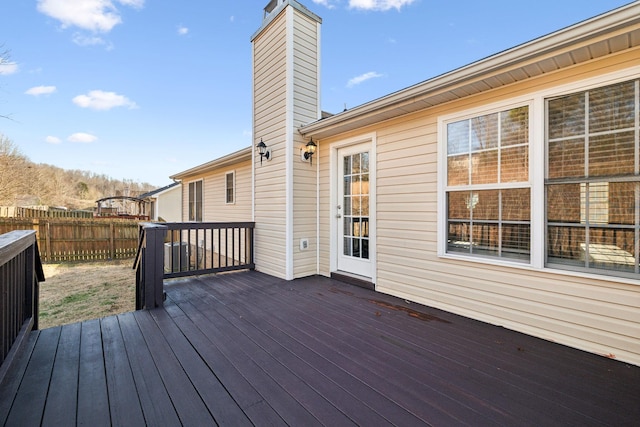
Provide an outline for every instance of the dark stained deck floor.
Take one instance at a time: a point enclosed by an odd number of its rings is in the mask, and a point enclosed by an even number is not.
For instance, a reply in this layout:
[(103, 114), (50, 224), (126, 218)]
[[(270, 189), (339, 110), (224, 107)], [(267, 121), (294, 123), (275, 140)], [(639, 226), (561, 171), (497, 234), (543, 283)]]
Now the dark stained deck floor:
[(619, 426), (640, 424), (640, 368), (587, 353), (321, 277), (286, 282), (254, 271), (172, 281), (165, 286), (168, 297), (164, 308), (125, 314), (33, 332), (17, 366), (0, 386), (0, 425), (18, 426), (116, 425), (120, 426), (207, 425), (377, 426), (452, 425), (598, 425)]

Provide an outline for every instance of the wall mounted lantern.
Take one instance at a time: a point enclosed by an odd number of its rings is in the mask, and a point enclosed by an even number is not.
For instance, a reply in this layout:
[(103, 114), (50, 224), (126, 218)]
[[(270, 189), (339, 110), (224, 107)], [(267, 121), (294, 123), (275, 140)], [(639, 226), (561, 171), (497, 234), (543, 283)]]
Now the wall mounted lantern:
[(271, 149), (267, 147), (267, 145), (263, 142), (262, 137), (260, 141), (256, 146), (257, 151), (260, 156), (260, 162), (262, 166), (262, 164), (263, 158), (266, 158), (267, 162), (271, 157)]
[(312, 166), (312, 159), (317, 147), (316, 143), (313, 142), (312, 137), (309, 142), (305, 146), (300, 149), (301, 153), (301, 157), (302, 161), (309, 161)]

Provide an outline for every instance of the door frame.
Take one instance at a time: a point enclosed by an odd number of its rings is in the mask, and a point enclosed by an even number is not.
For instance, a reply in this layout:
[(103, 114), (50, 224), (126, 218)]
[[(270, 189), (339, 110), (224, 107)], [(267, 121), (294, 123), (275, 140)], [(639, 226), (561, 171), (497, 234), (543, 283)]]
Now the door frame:
[(369, 168), (369, 177), (370, 181), (369, 196), (370, 209), (369, 222), (369, 259), (371, 263), (371, 277), (365, 277), (375, 284), (377, 276), (377, 239), (376, 184), (376, 167), (377, 163), (376, 146), (377, 137), (375, 132), (357, 136), (336, 142), (330, 145), (330, 201), (329, 205), (330, 233), (330, 272), (344, 272), (338, 271), (338, 259), (340, 247), (340, 242), (338, 242), (338, 228), (342, 224), (336, 217), (338, 201), (337, 198), (340, 172), (339, 153), (340, 149), (361, 145), (364, 150), (368, 148), (370, 161)]

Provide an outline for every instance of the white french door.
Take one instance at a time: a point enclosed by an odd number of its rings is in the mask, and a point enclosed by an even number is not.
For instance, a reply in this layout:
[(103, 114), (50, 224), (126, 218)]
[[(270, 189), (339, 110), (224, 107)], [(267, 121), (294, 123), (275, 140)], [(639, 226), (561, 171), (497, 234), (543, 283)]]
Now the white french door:
[(337, 186), (335, 206), (337, 241), (337, 270), (372, 278), (372, 262), (373, 242), (371, 232), (370, 221), (372, 214), (370, 192), (372, 188), (370, 184), (372, 176), (371, 163), (372, 162), (370, 144), (339, 148), (336, 162), (337, 174)]

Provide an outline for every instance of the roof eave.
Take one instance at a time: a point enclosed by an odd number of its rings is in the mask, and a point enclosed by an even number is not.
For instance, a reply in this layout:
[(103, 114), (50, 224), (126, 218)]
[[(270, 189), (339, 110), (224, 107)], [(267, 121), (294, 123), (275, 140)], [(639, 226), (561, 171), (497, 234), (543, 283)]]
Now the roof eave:
[(458, 88), (506, 70), (514, 70), (536, 62), (540, 62), (564, 51), (570, 46), (588, 45), (590, 41), (600, 41), (605, 34), (613, 37), (623, 29), (638, 26), (634, 31), (640, 32), (640, 2), (635, 2), (627, 5), (499, 53), (409, 87), (343, 112), (301, 127), (300, 132), (304, 137), (325, 138), (369, 124), (374, 120), (385, 120), (451, 100), (446, 97), (438, 97), (444, 92), (454, 87)]
[(243, 149), (192, 168), (172, 175), (168, 178), (175, 180), (183, 180), (187, 178), (211, 172), (221, 168), (224, 168), (240, 162), (250, 160), (252, 157), (252, 147), (250, 146)]

